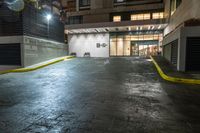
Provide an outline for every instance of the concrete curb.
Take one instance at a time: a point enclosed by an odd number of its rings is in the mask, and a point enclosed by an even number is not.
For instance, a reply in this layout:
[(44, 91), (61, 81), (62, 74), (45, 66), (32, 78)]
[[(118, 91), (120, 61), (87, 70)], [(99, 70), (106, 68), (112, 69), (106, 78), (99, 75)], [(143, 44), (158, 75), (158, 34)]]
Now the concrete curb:
[(36, 70), (50, 65), (63, 61), (67, 59), (70, 59), (75, 57), (73, 56), (64, 56), (66, 57), (62, 57), (58, 59), (44, 64), (36, 66), (37, 67), (27, 68), (23, 68), (10, 70), (2, 71), (1, 70), (0, 75), (10, 73), (17, 73), (28, 72)]
[(176, 83), (180, 83), (191, 84), (196, 84), (200, 85), (200, 80), (196, 79), (188, 79), (182, 78), (172, 77), (165, 74), (162, 70), (158, 64), (151, 55), (150, 58), (152, 59), (153, 63), (155, 66), (157, 70), (160, 75), (164, 80)]

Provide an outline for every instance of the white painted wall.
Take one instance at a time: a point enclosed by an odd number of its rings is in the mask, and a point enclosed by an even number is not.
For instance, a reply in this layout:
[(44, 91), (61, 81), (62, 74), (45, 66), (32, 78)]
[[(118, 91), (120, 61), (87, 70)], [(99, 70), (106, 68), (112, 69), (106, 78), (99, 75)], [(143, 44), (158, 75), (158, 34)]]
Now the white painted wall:
[[(74, 53), (74, 51), (77, 55), (77, 57), (83, 57), (85, 52), (90, 52), (91, 57), (109, 57), (109, 33), (100, 33), (96, 34), (82, 34), (70, 35), (68, 36), (69, 48), (69, 53)], [(105, 47), (103, 47), (97, 48), (96, 44), (98, 43), (102, 44), (104, 43), (108, 45)]]

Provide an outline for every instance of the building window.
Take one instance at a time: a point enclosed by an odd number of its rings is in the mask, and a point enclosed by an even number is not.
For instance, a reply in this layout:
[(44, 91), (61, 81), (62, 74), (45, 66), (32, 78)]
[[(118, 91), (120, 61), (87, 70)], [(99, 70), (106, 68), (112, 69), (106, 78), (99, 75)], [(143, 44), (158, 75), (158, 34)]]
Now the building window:
[(137, 20), (146, 20), (150, 19), (150, 13), (146, 13), (148, 14), (135, 14), (131, 15), (131, 19), (132, 21)]
[(81, 8), (82, 7), (90, 6), (90, 0), (79, 0), (79, 4)]
[(152, 19), (163, 19), (164, 17), (164, 13), (162, 12), (156, 12), (158, 13), (153, 13), (152, 15)]
[(68, 24), (81, 24), (83, 20), (83, 17), (81, 16), (70, 16), (68, 19)]
[(120, 22), (121, 20), (121, 16), (113, 16), (113, 22)]
[(182, 2), (182, 0), (171, 0), (171, 15), (173, 15), (176, 10)]

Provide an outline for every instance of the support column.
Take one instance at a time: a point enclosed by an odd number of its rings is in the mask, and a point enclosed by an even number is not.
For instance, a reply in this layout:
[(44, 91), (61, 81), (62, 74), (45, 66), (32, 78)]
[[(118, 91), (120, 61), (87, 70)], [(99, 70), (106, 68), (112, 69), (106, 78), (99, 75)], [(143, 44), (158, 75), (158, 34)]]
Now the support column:
[(76, 11), (79, 11), (79, 0), (76, 0)]

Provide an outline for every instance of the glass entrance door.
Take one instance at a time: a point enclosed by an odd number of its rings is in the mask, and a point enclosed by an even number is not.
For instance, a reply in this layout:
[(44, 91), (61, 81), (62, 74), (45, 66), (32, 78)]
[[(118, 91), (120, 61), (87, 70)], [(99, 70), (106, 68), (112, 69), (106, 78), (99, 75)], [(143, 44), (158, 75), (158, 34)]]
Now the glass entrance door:
[(118, 38), (115, 40), (110, 42), (110, 56), (130, 56), (131, 54), (131, 46), (130, 41), (127, 41), (122, 38)]
[(131, 55), (134, 56), (142, 56), (146, 57), (152, 55), (156, 55), (158, 51), (158, 47), (155, 43), (155, 45), (141, 45), (143, 44), (138, 45), (137, 43), (133, 43), (131, 46)]
[(150, 34), (146, 35), (114, 35), (110, 37), (110, 56), (145, 56), (156, 55), (159, 51), (159, 43), (162, 38), (162, 34)]
[(133, 43), (131, 46), (131, 55), (134, 56), (139, 56), (139, 45), (137, 43)]

